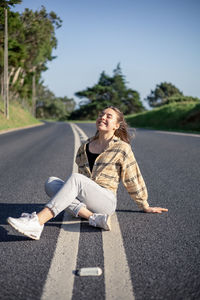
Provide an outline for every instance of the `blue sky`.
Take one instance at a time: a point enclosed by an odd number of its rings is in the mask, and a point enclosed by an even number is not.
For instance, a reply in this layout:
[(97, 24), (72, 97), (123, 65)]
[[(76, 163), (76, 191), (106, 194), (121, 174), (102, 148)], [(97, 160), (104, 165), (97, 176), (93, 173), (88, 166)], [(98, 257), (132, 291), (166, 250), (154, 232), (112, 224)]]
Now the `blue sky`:
[(104, 70), (107, 74), (111, 75), (114, 68), (120, 61), (122, 70), (126, 78), (128, 87), (137, 90), (140, 94), (142, 100), (159, 84), (164, 81), (170, 82), (177, 86), (185, 95), (200, 97), (200, 0), (194, 0), (69, 0), (24, 0), (21, 5), (15, 5), (15, 11), (22, 12), (25, 7), (35, 10), (44, 5), (49, 13), (52, 9), (63, 21), (62, 27), (56, 31), (58, 46), (54, 53), (58, 57), (48, 64), (48, 70), (43, 73), (44, 84), (58, 96), (66, 96), (75, 98), (74, 93), (93, 85), (98, 81), (100, 73)]

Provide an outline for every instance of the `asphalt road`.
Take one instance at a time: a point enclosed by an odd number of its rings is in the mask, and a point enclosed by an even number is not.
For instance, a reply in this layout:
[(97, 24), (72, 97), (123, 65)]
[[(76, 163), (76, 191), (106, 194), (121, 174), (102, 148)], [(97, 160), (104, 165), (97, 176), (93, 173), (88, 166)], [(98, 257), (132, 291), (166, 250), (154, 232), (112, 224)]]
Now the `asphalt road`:
[[(167, 207), (170, 212), (162, 214), (147, 214), (140, 212), (121, 184), (118, 193), (118, 199), (117, 214), (130, 273), (134, 294), (136, 300), (157, 299), (200, 299), (200, 193), (200, 137), (169, 134), (146, 130), (137, 130), (136, 135), (132, 142), (133, 150), (148, 188), (150, 205)], [(44, 182), (50, 176), (57, 176), (64, 179), (72, 172), (74, 149), (74, 137), (70, 125), (63, 123), (48, 123), (43, 126), (0, 135), (0, 249), (1, 253), (0, 260), (1, 269), (0, 276), (0, 300), (29, 299), (40, 299), (55, 249), (60, 229), (59, 221), (62, 221), (62, 214), (55, 219), (47, 223), (40, 241), (33, 241), (20, 235), (5, 223), (8, 216), (18, 217), (22, 212), (39, 211), (48, 200), (44, 192)], [(81, 222), (81, 228), (77, 261), (77, 267), (88, 265), (97, 265), (104, 268), (104, 255), (102, 245), (102, 230), (88, 226), (87, 222)], [(87, 277), (83, 278), (75, 277), (72, 300), (87, 299), (105, 299), (105, 280), (104, 275), (95, 278)], [(81, 124), (77, 124), (89, 137), (95, 133), (95, 124)], [(120, 268), (118, 272), (120, 278)]]

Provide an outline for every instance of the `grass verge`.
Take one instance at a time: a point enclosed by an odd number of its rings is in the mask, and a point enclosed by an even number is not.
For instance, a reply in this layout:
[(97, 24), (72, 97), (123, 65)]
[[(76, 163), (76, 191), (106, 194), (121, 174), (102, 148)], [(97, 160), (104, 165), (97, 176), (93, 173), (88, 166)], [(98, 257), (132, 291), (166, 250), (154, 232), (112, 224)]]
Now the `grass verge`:
[(148, 111), (142, 113), (126, 116), (126, 120), (130, 127), (139, 127), (151, 129), (164, 130), (200, 133), (200, 103), (192, 102), (186, 103), (176, 103), (165, 105), (161, 107)]
[(16, 128), (23, 127), (36, 124), (42, 124), (41, 122), (36, 119), (27, 111), (21, 108), (21, 106), (17, 103), (10, 103), (9, 110), (9, 120), (6, 119), (4, 115), (4, 105), (2, 101), (0, 101), (0, 131), (3, 130)]

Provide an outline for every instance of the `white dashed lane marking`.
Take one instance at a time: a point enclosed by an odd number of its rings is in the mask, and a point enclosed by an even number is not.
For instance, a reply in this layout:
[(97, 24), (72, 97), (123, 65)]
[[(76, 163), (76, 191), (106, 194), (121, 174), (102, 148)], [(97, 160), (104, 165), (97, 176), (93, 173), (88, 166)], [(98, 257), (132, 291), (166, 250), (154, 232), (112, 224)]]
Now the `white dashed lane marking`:
[[(112, 227), (112, 231), (108, 232), (102, 230), (103, 240), (104, 262), (105, 290), (106, 300), (120, 300), (118, 299), (134, 300), (134, 296), (133, 291), (129, 268), (123, 244), (123, 240), (116, 213), (111, 217)], [(82, 130), (78, 126), (74, 124), (79, 132), (81, 137), (82, 142), (88, 138)]]

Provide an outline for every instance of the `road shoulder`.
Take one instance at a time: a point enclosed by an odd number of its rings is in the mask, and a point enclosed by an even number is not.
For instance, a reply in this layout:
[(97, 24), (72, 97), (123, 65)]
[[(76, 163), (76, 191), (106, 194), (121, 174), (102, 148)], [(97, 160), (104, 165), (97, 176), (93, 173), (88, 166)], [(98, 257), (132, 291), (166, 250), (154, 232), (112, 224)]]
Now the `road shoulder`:
[(37, 123), (39, 124), (34, 124), (21, 127), (13, 128), (2, 130), (0, 130), (0, 135), (5, 134), (11, 132), (17, 131), (19, 130), (28, 129), (30, 128), (44, 125), (44, 123)]

